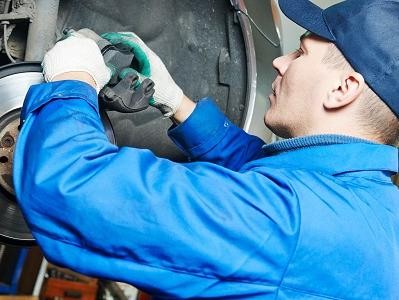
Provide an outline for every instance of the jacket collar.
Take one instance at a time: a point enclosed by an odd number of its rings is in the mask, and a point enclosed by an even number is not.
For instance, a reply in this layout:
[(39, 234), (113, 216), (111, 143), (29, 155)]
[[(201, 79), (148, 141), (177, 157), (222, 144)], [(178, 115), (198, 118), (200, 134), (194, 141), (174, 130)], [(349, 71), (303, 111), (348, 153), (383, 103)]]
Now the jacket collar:
[(269, 163), (287, 168), (313, 170), (335, 175), (343, 173), (359, 171), (380, 171), (387, 172), (389, 176), (398, 173), (398, 148), (392, 146), (384, 145), (361, 139), (347, 136), (337, 135), (315, 135), (284, 140), (263, 146), (263, 153), (265, 158), (270, 158)]

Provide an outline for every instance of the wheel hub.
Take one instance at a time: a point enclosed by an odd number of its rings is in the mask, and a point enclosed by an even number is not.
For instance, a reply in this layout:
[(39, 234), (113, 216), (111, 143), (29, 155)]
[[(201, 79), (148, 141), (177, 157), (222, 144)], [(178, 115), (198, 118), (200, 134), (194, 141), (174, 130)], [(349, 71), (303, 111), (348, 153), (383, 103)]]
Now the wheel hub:
[[(40, 63), (19, 63), (0, 67), (0, 243), (25, 246), (34, 245), (34, 239), (19, 208), (16, 200), (12, 177), (14, 148), (19, 134), (20, 116), (20, 111), (26, 94), (30, 86), (44, 82)], [(111, 142), (115, 143), (115, 139), (112, 127), (109, 119), (104, 111), (100, 112), (107, 136)], [(31, 159), (35, 159), (35, 154), (31, 153)]]
[(12, 175), (13, 157), (15, 144), (19, 131), (19, 125), (20, 123), (19, 118), (20, 110), (18, 109), (7, 114), (0, 119), (0, 187), (6, 190), (9, 194), (15, 195), (13, 184)]

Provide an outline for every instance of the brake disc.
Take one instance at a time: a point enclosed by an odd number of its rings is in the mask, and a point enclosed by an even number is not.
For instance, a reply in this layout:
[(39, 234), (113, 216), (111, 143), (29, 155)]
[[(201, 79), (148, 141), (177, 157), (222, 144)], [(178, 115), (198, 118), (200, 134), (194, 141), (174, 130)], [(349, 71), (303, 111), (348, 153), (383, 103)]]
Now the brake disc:
[[(43, 82), (40, 63), (19, 63), (17, 64), (7, 65), (0, 68), (0, 172), (0, 243), (25, 246), (34, 245), (34, 239), (19, 208), (16, 200), (12, 177), (14, 148), (18, 136), (20, 121), (19, 122), (20, 111), (26, 94), (30, 86), (36, 84)], [(112, 143), (116, 143), (112, 127), (108, 117), (105, 112), (101, 111), (101, 116), (108, 138)], [(33, 152), (30, 159), (35, 159)]]

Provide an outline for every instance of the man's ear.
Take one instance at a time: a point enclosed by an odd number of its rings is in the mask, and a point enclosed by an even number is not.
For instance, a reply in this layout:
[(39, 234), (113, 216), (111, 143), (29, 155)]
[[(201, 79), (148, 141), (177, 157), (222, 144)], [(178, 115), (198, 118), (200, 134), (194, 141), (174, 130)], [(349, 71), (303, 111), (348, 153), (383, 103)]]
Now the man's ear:
[(341, 77), (341, 81), (329, 92), (323, 103), (325, 109), (337, 109), (345, 106), (351, 103), (357, 99), (361, 95), (363, 90), (365, 86), (364, 78), (360, 73), (354, 72), (350, 72)]

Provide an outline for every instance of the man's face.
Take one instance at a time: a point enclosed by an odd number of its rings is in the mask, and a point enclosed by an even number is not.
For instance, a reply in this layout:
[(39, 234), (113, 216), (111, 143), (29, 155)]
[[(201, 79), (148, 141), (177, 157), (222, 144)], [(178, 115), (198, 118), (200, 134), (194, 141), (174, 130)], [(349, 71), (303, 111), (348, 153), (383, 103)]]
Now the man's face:
[(277, 70), (278, 74), (272, 86), (273, 92), (269, 97), (270, 101), (270, 107), (266, 113), (264, 119), (266, 126), (279, 136), (286, 138), (309, 134), (312, 134), (312, 127), (314, 119), (319, 114), (322, 107), (322, 101), (327, 95), (330, 85), (328, 84), (332, 77), (331, 71), (322, 60), (330, 44), (329, 42), (314, 35), (307, 34), (301, 38), (300, 48), (295, 52), (276, 58), (273, 62), (273, 67)]

